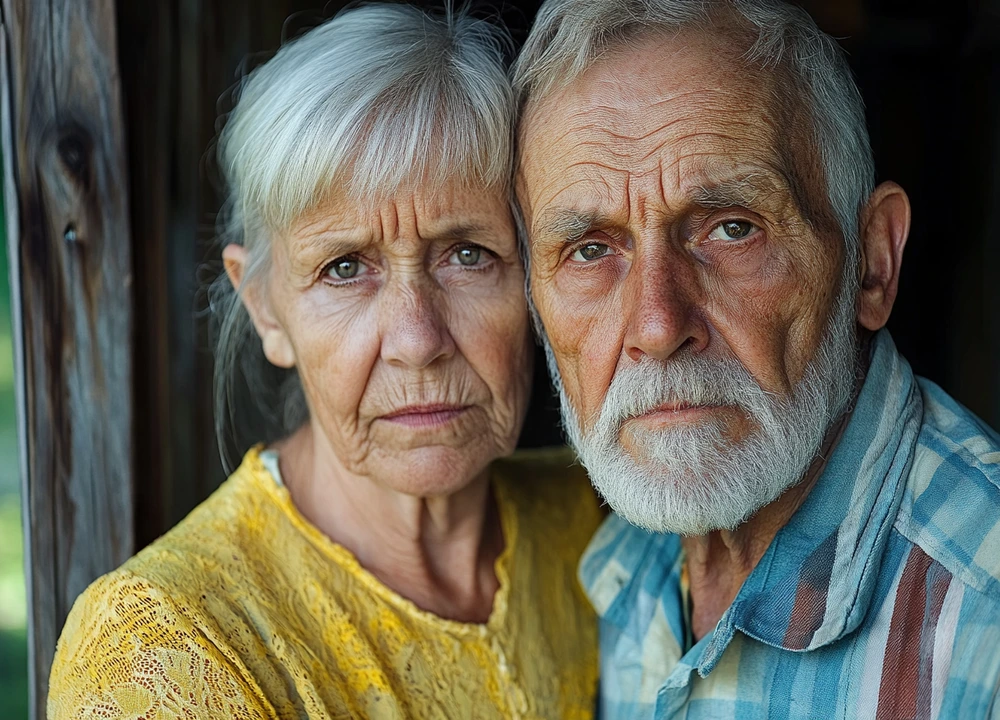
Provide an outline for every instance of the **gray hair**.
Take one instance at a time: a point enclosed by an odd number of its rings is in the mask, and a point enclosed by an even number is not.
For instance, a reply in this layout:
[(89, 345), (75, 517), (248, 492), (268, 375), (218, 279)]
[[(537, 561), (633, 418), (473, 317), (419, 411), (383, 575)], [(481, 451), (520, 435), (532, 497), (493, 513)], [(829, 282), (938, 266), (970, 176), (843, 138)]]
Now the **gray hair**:
[(578, 77), (601, 56), (650, 32), (672, 32), (720, 27), (719, 17), (733, 19), (757, 36), (745, 56), (748, 62), (789, 72), (795, 101), (803, 106), (812, 121), (814, 146), (823, 170), (830, 207), (845, 241), (846, 264), (855, 271), (859, 256), (859, 216), (874, 188), (874, 165), (865, 119), (863, 102), (839, 44), (820, 30), (806, 11), (777, 0), (546, 0), (540, 9), (534, 25), (513, 70), (513, 83), (522, 105), (534, 101)]
[[(431, 14), (408, 5), (380, 3), (352, 7), (283, 46), (274, 57), (247, 76), (238, 91), (238, 101), (219, 138), (218, 161), (227, 196), (218, 224), (219, 243), (245, 245), (250, 258), (239, 293), (253, 281), (266, 279), (272, 240), (306, 213), (331, 197), (372, 207), (412, 181), (431, 187), (457, 179), (470, 185), (509, 191), (513, 165), (513, 96), (505, 66), (512, 47), (504, 29), (449, 6), (443, 14)], [(242, 300), (223, 273), (213, 282), (210, 292), (215, 345), (215, 423), (223, 462), (229, 467), (228, 443), (243, 440), (270, 441), (296, 430), (309, 416), (297, 373), (269, 366)], [(249, 396), (251, 407), (238, 407), (243, 396)]]

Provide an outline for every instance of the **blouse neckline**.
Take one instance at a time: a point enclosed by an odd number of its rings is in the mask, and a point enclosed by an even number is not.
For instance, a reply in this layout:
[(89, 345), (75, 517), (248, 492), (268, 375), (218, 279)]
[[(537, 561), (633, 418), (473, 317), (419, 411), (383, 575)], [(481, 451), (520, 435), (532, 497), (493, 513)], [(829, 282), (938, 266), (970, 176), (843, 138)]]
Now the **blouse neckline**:
[(257, 446), (247, 453), (244, 464), (251, 479), (262, 488), (297, 530), (303, 534), (314, 547), (337, 564), (374, 595), (402, 612), (424, 623), (458, 636), (474, 635), (482, 637), (498, 633), (506, 622), (510, 590), (511, 570), (515, 547), (518, 541), (518, 521), (515, 507), (500, 476), (490, 467), (490, 484), (500, 516), (504, 547), (494, 564), (498, 585), (490, 614), (485, 623), (470, 623), (447, 619), (421, 608), (384, 584), (372, 573), (361, 565), (356, 556), (346, 547), (333, 541), (304, 517), (298, 510), (280, 476), (273, 474), (271, 458), (266, 461), (261, 457), (263, 452), (273, 453), (273, 466), (277, 467), (277, 452)]

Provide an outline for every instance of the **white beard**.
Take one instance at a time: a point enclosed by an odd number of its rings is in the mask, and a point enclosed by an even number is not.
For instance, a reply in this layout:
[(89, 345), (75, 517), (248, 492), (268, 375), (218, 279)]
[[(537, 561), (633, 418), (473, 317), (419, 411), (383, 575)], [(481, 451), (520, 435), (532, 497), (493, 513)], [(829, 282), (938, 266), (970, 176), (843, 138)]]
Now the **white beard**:
[[(823, 339), (800, 382), (787, 397), (765, 392), (736, 358), (713, 359), (691, 354), (676, 356), (665, 363), (649, 358), (620, 368), (613, 379), (593, 428), (585, 433), (563, 388), (548, 339), (542, 334), (548, 363), (560, 397), (563, 421), (570, 442), (589, 472), (593, 485), (617, 513), (632, 524), (653, 531), (695, 536), (722, 529), (733, 529), (799, 481), (821, 449), (827, 431), (846, 410), (854, 388), (857, 368), (855, 296), (856, 284), (845, 281)], [(667, 403), (737, 406), (756, 427), (749, 436), (736, 443), (726, 437), (721, 422), (656, 429), (629, 427), (635, 456), (621, 445), (623, 423)]]

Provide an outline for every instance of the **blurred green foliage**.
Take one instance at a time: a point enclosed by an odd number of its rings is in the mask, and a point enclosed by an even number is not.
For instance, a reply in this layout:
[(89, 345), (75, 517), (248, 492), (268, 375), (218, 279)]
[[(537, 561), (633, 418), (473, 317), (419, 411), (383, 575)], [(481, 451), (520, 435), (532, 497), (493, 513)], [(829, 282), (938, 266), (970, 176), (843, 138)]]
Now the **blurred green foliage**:
[(25, 586), (16, 430), (9, 283), (5, 227), (0, 206), (0, 717), (4, 720), (26, 720), (28, 715), (26, 613)]

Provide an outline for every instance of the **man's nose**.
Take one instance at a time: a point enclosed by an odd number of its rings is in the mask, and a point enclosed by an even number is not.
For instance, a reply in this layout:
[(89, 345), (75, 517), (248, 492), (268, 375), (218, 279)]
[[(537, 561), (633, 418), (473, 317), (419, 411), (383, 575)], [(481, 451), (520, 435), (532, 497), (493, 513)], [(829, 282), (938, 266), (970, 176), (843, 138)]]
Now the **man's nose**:
[(693, 271), (680, 259), (672, 261), (667, 256), (639, 257), (629, 270), (623, 311), (627, 322), (624, 344), (625, 351), (631, 359), (638, 361), (647, 356), (664, 361), (685, 346), (696, 352), (702, 350), (709, 343), (709, 332), (698, 306), (698, 292)]
[(392, 365), (420, 369), (453, 355), (455, 351), (455, 344), (448, 325), (444, 300), (428, 283), (419, 281), (400, 285), (393, 289), (380, 307), (380, 321), (382, 333), (381, 351), (382, 359)]

